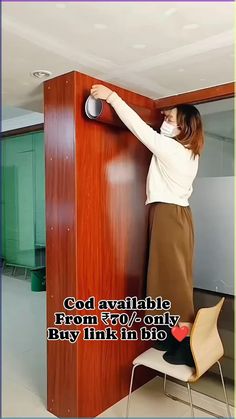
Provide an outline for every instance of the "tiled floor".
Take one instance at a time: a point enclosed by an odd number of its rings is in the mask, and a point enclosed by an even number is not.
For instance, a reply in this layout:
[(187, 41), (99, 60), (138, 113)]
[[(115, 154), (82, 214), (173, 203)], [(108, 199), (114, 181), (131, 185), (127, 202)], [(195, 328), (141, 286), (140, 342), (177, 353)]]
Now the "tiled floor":
[(45, 338), (46, 318), (46, 292), (32, 293), (30, 287), (30, 282), (23, 279), (19, 279), (4, 275), (2, 278), (2, 363), (2, 417), (55, 417), (45, 409), (46, 401), (46, 342)]
[[(31, 292), (29, 280), (25, 281), (23, 277), (13, 278), (8, 275), (3, 275), (2, 280), (3, 319), (2, 332), (2, 361), (3, 367), (2, 374), (2, 387), (3, 391), (2, 400), (2, 417), (39, 417), (55, 417), (46, 410), (46, 303), (46, 292)], [(131, 401), (130, 416), (135, 417), (190, 417), (190, 408), (186, 405), (163, 396), (161, 377), (151, 381), (133, 393)], [(225, 415), (225, 408), (222, 403), (195, 392), (193, 396), (195, 404), (206, 405), (208, 409), (220, 414)], [(125, 398), (98, 416), (103, 417), (124, 417), (126, 402)], [(168, 382), (168, 391), (183, 398), (187, 395), (186, 389), (175, 383)], [(199, 411), (195, 410), (195, 417), (212, 417)]]
[[(162, 378), (155, 378), (144, 386), (132, 393), (129, 414), (130, 417), (171, 417), (180, 418), (191, 417), (190, 407), (178, 401), (173, 400), (167, 397), (163, 393), (163, 383)], [(222, 416), (226, 416), (226, 411), (225, 406), (223, 403), (216, 401), (211, 398), (192, 391), (193, 403)], [(125, 417), (126, 402), (128, 398), (125, 398), (119, 402), (98, 416), (100, 417)], [(177, 384), (172, 382), (168, 382), (167, 391), (184, 400), (187, 401), (187, 390)], [(195, 408), (194, 411), (196, 417), (214, 417)], [(233, 409), (230, 410), (233, 417)]]

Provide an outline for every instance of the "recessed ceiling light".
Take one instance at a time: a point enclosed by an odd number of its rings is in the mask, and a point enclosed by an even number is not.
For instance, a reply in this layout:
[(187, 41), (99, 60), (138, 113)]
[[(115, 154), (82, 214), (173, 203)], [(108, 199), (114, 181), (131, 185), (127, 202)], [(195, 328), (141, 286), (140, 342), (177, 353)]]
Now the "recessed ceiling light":
[(58, 3), (57, 2), (56, 7), (60, 9), (65, 9), (66, 8), (66, 4), (64, 3)]
[(133, 48), (138, 49), (142, 49), (146, 48), (146, 45), (144, 44), (135, 44), (134, 43)]
[(200, 81), (206, 81), (206, 78), (200, 78)]
[(184, 26), (183, 25), (183, 29), (188, 30), (193, 30), (199, 28), (199, 24), (193, 23), (192, 24), (188, 24)]
[(165, 16), (169, 16), (175, 13), (177, 10), (176, 8), (173, 8), (166, 10), (164, 13)]
[(185, 70), (183, 68), (179, 68), (178, 71), (179, 72), (184, 72)]
[(29, 74), (33, 77), (40, 79), (49, 77), (53, 74), (49, 71), (45, 70), (36, 70), (32, 72)]
[(98, 23), (94, 24), (95, 29), (97, 29), (102, 30), (107, 29), (107, 25)]

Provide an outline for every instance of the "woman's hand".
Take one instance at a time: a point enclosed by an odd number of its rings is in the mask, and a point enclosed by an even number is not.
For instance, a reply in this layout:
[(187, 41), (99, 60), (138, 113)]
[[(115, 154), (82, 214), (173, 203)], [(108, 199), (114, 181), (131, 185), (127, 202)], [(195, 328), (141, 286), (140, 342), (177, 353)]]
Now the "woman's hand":
[(108, 97), (112, 92), (112, 90), (103, 85), (93, 85), (90, 91), (91, 95), (96, 99), (101, 99), (106, 100)]

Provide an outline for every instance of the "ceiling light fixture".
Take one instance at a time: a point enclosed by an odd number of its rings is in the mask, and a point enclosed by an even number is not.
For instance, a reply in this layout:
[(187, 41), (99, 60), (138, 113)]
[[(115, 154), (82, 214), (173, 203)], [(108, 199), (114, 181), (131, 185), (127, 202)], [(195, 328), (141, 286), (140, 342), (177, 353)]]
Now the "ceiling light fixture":
[(35, 78), (40, 79), (46, 78), (51, 76), (53, 74), (49, 71), (45, 70), (35, 70), (29, 74), (31, 75), (31, 76)]

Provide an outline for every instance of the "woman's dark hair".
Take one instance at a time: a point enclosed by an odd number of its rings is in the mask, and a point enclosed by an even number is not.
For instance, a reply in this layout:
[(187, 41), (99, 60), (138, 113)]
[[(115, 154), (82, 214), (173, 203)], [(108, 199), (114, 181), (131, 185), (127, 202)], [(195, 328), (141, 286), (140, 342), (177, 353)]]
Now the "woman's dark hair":
[(177, 124), (180, 130), (181, 130), (180, 134), (176, 138), (178, 142), (179, 142), (187, 148), (192, 150), (195, 158), (196, 155), (200, 155), (204, 145), (204, 138), (203, 127), (202, 123), (201, 116), (198, 110), (195, 106), (188, 104), (182, 104), (174, 106), (177, 108)]

